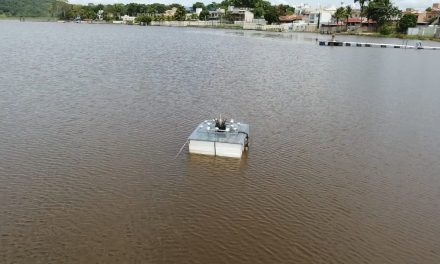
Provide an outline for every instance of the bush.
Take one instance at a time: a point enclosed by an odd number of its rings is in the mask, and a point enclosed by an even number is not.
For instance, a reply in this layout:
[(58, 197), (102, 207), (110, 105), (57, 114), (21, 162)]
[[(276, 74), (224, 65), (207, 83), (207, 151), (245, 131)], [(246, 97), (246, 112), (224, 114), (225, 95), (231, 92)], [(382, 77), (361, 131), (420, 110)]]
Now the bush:
[(208, 20), (209, 16), (210, 15), (208, 10), (207, 9), (203, 9), (201, 13), (199, 15), (199, 20), (205, 21), (203, 20)]
[(397, 29), (399, 33), (401, 33), (406, 34), (408, 29), (408, 28), (417, 26), (417, 16), (413, 14), (404, 14), (400, 20), (398, 24), (398, 28)]
[(139, 23), (143, 23), (147, 25), (150, 25), (152, 20), (153, 19), (149, 16), (141, 15), (142, 16), (138, 16), (136, 19), (136, 22)]
[(392, 25), (388, 24), (386, 24), (381, 27), (379, 33), (380, 31), (380, 34), (384, 35), (388, 35), (392, 34), (394, 30)]

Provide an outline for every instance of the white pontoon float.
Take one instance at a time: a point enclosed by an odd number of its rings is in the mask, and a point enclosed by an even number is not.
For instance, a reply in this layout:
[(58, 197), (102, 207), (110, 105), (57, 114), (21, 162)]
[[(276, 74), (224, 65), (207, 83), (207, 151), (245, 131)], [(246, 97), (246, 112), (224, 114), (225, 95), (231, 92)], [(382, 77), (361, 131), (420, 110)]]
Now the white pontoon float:
[(192, 133), (189, 138), (189, 153), (238, 158), (241, 158), (243, 151), (248, 148), (249, 138), (249, 125), (234, 121), (233, 119), (228, 120), (220, 118), (218, 119), (206, 120), (199, 125)]

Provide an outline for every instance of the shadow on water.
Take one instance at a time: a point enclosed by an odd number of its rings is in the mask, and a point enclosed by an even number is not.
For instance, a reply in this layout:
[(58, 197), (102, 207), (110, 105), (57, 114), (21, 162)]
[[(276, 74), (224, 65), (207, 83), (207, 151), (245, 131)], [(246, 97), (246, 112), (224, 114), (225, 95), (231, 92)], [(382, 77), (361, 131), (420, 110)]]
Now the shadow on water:
[(283, 40), (299, 42), (315, 42), (316, 38), (317, 38), (317, 34), (311, 33), (300, 33), (296, 32), (290, 33), (284, 32), (252, 31), (233, 31), (229, 32), (225, 32), (227, 34), (238, 36), (249, 37), (261, 38), (272, 39)]

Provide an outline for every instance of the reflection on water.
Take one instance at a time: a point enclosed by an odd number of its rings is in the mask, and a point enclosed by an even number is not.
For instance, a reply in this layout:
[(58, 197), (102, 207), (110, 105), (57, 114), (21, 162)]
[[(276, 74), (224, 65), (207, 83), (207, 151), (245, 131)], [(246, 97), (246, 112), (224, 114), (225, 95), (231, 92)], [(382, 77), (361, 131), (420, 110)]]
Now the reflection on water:
[[(315, 34), (288, 34), (206, 29), (43, 23), (22, 23), (1, 21), (0, 26), (0, 110), (0, 263), (351, 263), (440, 263), (440, 181), (438, 177), (440, 169), (440, 94), (437, 75), (438, 51), (321, 47), (314, 42)], [(252, 129), (250, 149), (241, 160), (191, 155), (185, 150), (175, 159), (176, 153), (199, 121), (225, 114), (250, 124)], [(341, 37), (345, 39), (371, 41), (367, 38)]]
[[(214, 176), (233, 174), (238, 173), (242, 173), (246, 169), (247, 163), (247, 159), (248, 151), (244, 151), (241, 159), (230, 158), (220, 157), (214, 157), (202, 155), (192, 154), (188, 156), (188, 165), (189, 175), (198, 175), (202, 172), (197, 170), (207, 170)], [(191, 173), (194, 169), (195, 173)]]
[(292, 40), (296, 41), (315, 42), (316, 38), (322, 38), (322, 36), (318, 34), (311, 34), (313, 33), (308, 34), (288, 33), (282, 33), (262, 31), (241, 31), (235, 30), (237, 31), (230, 31), (225, 33), (228, 34), (238, 36), (252, 37), (265, 38), (277, 39)]

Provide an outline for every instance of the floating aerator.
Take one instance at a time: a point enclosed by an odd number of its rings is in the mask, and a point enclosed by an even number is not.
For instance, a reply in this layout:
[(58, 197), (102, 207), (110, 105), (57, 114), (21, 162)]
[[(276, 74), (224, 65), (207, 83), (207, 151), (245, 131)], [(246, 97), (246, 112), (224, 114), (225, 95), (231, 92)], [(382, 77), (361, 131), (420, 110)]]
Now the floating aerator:
[(189, 152), (191, 153), (218, 156), (241, 158), (243, 151), (248, 147), (249, 135), (249, 124), (235, 123), (233, 119), (229, 120), (221, 117), (217, 119), (206, 120), (197, 127), (189, 137)]

